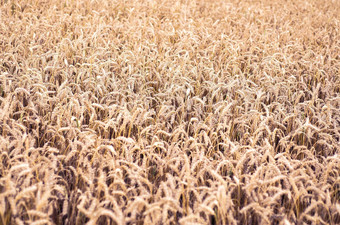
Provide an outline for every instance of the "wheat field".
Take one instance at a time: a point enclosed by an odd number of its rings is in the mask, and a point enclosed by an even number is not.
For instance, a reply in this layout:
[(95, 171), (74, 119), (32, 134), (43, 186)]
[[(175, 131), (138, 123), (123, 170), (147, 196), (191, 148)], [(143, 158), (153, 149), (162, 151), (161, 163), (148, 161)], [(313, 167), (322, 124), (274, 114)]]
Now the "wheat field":
[(53, 224), (61, 225), (188, 224), (340, 224), (340, 0), (263, 0), (259, 1), (213, 0), (0, 0), (0, 224), (34, 225)]

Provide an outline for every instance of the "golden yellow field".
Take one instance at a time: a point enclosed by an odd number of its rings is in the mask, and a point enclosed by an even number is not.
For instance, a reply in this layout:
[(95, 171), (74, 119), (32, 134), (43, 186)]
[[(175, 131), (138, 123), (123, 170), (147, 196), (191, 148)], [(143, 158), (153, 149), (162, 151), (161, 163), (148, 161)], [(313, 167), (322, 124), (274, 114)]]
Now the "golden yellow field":
[(61, 225), (104, 224), (120, 225), (145, 224), (340, 224), (340, 1), (336, 0), (115, 0), (0, 0), (0, 224), (34, 225), (53, 224)]

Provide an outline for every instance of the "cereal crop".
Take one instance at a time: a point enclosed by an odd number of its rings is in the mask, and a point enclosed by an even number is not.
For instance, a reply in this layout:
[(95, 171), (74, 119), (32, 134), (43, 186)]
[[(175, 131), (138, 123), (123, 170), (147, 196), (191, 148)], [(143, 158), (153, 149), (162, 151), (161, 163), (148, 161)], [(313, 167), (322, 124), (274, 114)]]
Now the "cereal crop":
[(213, 224), (340, 224), (340, 1), (334, 0), (51, 0), (0, 0), (0, 225), (41, 225), (45, 224), (72, 225)]

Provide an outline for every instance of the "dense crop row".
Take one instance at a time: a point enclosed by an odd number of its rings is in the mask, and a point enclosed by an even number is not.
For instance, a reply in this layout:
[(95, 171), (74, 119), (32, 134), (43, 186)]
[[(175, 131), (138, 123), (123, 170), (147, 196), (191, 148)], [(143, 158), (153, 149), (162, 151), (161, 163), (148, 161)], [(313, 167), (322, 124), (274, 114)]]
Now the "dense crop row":
[(240, 224), (340, 224), (340, 2), (328, 0), (266, 0), (262, 1), (210, 0), (102, 0), (49, 0), (0, 0), (0, 224)]

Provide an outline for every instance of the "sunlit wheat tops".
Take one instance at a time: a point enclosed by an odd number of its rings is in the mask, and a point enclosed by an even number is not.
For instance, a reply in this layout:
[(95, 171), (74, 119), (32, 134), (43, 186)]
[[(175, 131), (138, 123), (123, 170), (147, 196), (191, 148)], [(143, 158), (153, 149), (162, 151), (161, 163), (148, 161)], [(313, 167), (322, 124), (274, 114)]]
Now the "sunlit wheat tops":
[(269, 1), (203, 0), (186, 1), (174, 0), (101, 0), (61, 0), (0, 0), (0, 224), (36, 225), (51, 224), (63, 225), (102, 224), (120, 225), (131, 224), (336, 224), (340, 222), (340, 1), (324, 0)]

